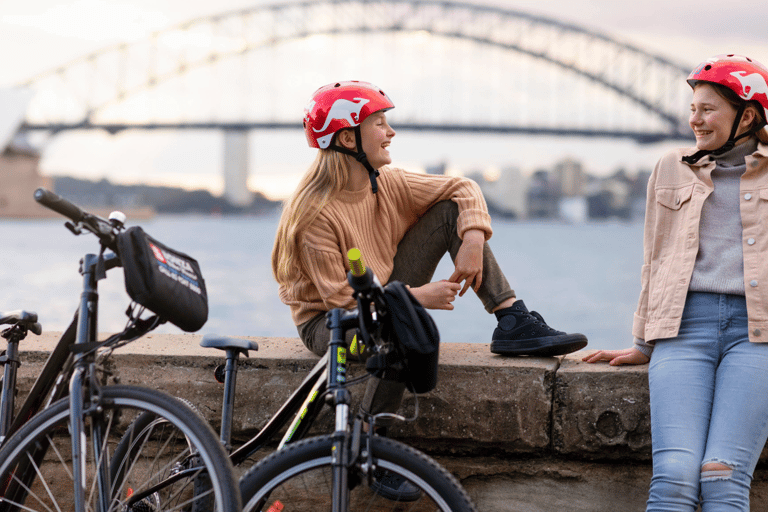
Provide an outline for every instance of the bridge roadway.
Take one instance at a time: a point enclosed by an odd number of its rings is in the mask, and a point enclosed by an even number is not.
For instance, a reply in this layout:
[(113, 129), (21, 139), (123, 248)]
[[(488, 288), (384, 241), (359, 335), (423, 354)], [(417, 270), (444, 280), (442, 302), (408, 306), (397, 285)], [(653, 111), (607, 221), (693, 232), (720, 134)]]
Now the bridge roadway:
[[(449, 124), (425, 123), (410, 123), (406, 122), (395, 125), (398, 131), (486, 134), (519, 134), (537, 136), (570, 136), (590, 138), (599, 138), (630, 139), (642, 144), (647, 144), (675, 140), (691, 142), (692, 138), (689, 134), (671, 134), (667, 132), (639, 131), (620, 131), (609, 129), (567, 128), (527, 126), (453, 123)], [(26, 122), (20, 126), (20, 131), (47, 131), (53, 134), (70, 130), (104, 130), (112, 135), (126, 130), (219, 130), (226, 132), (246, 132), (252, 130), (304, 130), (300, 123), (270, 121), (216, 122), (151, 122), (133, 123), (111, 122), (93, 123), (88, 120), (76, 123), (58, 123), (38, 124)]]
[[(571, 512), (628, 512), (644, 510), (651, 473), (651, 446), (646, 367), (613, 367), (581, 363), (581, 353), (559, 358), (508, 358), (491, 354), (486, 344), (442, 344), (438, 388), (419, 397), (419, 418), (415, 422), (392, 427), (392, 436), (426, 451), (457, 476), (475, 501), (478, 510), (532, 512), (563, 510)], [(119, 350), (114, 357), (121, 383), (152, 386), (192, 401), (217, 429), (223, 390), (213, 379), (213, 369), (224, 360), (219, 351), (199, 347), (200, 336), (187, 334), (152, 334)], [(317, 360), (296, 338), (253, 338), (261, 347), (241, 363), (236, 401), (234, 436), (241, 439), (257, 430), (287, 397)], [(20, 373), (21, 386), (29, 388), (60, 333), (46, 333), (26, 341)], [(751, 511), (764, 510), (768, 504), (768, 474), (764, 452), (753, 483)], [(332, 428), (329, 414), (315, 428), (327, 432)], [(408, 398), (405, 405), (406, 412), (412, 412), (413, 398)], [(351, 369), (354, 375), (363, 369), (359, 365)]]

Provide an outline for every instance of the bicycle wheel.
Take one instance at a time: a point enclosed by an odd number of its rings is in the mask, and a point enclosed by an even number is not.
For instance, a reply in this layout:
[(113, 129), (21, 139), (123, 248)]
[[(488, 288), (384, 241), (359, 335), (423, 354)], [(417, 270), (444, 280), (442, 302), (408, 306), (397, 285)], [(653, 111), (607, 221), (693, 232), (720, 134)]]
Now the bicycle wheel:
[[(178, 473), (181, 468), (179, 461), (170, 467), (162, 461), (157, 459), (156, 454), (149, 446), (163, 445), (165, 454), (190, 454), (194, 449), (188, 438), (166, 419), (154, 413), (144, 412), (134, 419), (123, 435), (113, 453), (110, 463), (110, 475), (113, 487), (119, 483), (125, 490), (134, 488), (133, 480), (138, 476), (129, 470), (139, 465), (147, 466), (151, 481), (147, 482), (147, 487), (157, 485)], [(211, 479), (207, 474), (200, 474), (194, 477), (193, 493), (197, 497), (191, 507), (180, 507), (191, 512), (208, 511), (214, 509)], [(184, 500), (183, 493), (176, 494), (176, 485), (164, 485), (150, 497), (145, 498), (145, 503), (162, 502), (173, 508)], [(176, 396), (175, 399), (181, 401), (196, 413), (197, 409), (192, 403)]]
[[(332, 501), (331, 455), (333, 442), (331, 436), (321, 436), (300, 441), (270, 455), (247, 472), (239, 481), (244, 512), (270, 511), (274, 510), (307, 511), (330, 510)], [(367, 476), (363, 473), (366, 457), (362, 455), (350, 466), (348, 478), (350, 490), (349, 510), (386, 511), (397, 510), (422, 511), (464, 512), (476, 510), (469, 497), (455, 478), (428, 456), (404, 444), (382, 437), (373, 437), (372, 442), (372, 459), (375, 467), (405, 479), (420, 490), (419, 497), (414, 501), (399, 503), (397, 499), (387, 499), (377, 494), (369, 488)]]
[[(203, 419), (179, 400), (154, 390), (128, 386), (110, 386), (101, 389), (101, 399), (98, 407), (92, 407), (84, 416), (84, 448), (81, 453), (86, 461), (85, 482), (86, 511), (131, 511), (192, 510), (202, 500), (209, 500), (214, 505), (206, 509), (221, 512), (240, 512), (240, 503), (230, 461), (213, 431)], [(73, 510), (72, 496), (74, 485), (72, 470), (69, 401), (63, 398), (34, 417), (9, 439), (0, 452), (0, 510), (51, 511)], [(195, 495), (195, 482), (202, 474), (211, 479), (210, 495)], [(108, 486), (100, 486), (96, 477), (98, 466), (109, 468)], [(154, 420), (140, 426), (131, 426), (134, 419), (146, 414), (154, 415)], [(131, 442), (118, 449), (112, 450), (132, 429), (136, 434)]]

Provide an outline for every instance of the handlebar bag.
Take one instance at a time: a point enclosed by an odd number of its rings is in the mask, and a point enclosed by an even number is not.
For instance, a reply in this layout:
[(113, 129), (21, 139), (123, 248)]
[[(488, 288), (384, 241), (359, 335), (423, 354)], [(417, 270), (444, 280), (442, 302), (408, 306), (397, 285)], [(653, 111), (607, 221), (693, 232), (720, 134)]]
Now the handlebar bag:
[(206, 323), (208, 315), (208, 303), (206, 287), (198, 262), (193, 258), (183, 253), (170, 248), (146, 234), (141, 227), (133, 226), (117, 236), (117, 248), (123, 266), (126, 290), (131, 299), (187, 332), (197, 331)]
[(396, 349), (405, 365), (406, 373), (405, 381), (408, 389), (416, 393), (425, 393), (434, 389), (437, 383), (437, 376), (439, 352), (439, 333), (436, 325), (431, 316), (412, 294), (404, 284), (398, 281), (393, 281), (384, 287), (384, 296), (389, 313), (390, 325), (390, 335), (394, 335), (397, 342)]

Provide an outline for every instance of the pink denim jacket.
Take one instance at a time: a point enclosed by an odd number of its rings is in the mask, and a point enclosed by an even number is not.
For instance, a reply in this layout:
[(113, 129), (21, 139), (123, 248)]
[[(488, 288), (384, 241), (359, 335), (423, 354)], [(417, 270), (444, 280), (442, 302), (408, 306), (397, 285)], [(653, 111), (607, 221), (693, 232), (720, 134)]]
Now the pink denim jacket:
[[(682, 162), (681, 157), (695, 153), (696, 148), (672, 150), (658, 162), (649, 179), (644, 234), (644, 263), (642, 267), (642, 287), (633, 324), (633, 336), (648, 341), (677, 336), (691, 276), (698, 251), (700, 218), (704, 201), (714, 189), (710, 176), (716, 164), (710, 157), (703, 157), (697, 164), (691, 165)], [(768, 145), (758, 144), (757, 151), (745, 157), (747, 169), (740, 179), (740, 208), (743, 231), (744, 276), (749, 324), (749, 339), (753, 342), (768, 342)]]

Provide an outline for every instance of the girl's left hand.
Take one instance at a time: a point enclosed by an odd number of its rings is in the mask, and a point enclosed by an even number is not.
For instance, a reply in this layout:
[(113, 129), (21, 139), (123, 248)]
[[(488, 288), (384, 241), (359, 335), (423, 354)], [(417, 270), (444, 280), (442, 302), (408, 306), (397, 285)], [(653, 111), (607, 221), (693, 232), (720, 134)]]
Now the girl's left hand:
[(463, 296), (467, 289), (474, 284), (473, 288), (476, 293), (482, 283), (483, 261), (483, 249), (485, 241), (485, 234), (482, 230), (472, 229), (464, 233), (462, 244), (455, 258), (455, 270), (449, 279), (450, 282), (460, 283), (464, 281), (463, 289), (459, 292), (459, 296)]

